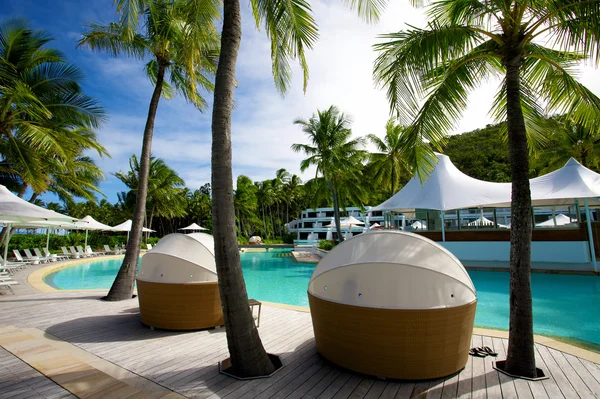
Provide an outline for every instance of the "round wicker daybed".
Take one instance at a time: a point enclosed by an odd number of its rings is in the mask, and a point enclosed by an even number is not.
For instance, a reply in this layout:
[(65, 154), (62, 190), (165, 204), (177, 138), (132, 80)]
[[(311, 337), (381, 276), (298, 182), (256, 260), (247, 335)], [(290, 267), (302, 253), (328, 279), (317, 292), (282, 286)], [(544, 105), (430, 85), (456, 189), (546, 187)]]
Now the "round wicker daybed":
[(409, 380), (439, 378), (457, 372), (465, 366), (468, 358), (476, 306), (476, 294), (472, 281), (460, 261), (447, 250), (434, 242), (416, 234), (392, 231), (380, 231), (361, 234), (341, 243), (320, 261), (309, 282), (308, 294), (317, 349), (327, 359), (350, 370), (380, 377)]
[(202, 329), (224, 325), (214, 255), (214, 241), (211, 235), (203, 233), (181, 234), (176, 233), (165, 236), (154, 247), (143, 256), (141, 266), (136, 278), (141, 320), (145, 324), (152, 327), (171, 330), (191, 330)]

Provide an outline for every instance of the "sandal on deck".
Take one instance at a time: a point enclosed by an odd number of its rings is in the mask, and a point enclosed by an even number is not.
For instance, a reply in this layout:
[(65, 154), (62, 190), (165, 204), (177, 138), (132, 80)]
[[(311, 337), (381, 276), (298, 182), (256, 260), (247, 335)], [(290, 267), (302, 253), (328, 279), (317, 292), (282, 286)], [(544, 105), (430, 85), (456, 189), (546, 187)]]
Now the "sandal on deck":
[(496, 357), (498, 354), (491, 349), (491, 348), (487, 346), (483, 346), (485, 347), (477, 348), (481, 351), (482, 351), (491, 356)]
[(470, 355), (476, 357), (480, 357), (482, 358), (487, 356), (488, 354), (488, 353), (482, 350), (480, 349), (482, 348), (471, 348), (469, 352)]

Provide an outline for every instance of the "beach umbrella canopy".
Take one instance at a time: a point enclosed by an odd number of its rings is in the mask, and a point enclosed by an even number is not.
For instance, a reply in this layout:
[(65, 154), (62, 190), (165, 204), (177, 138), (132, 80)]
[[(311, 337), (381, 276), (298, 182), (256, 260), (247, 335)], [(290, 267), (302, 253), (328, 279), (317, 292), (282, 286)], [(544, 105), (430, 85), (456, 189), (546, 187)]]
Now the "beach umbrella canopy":
[[(343, 228), (350, 228), (353, 226), (364, 225), (364, 222), (361, 221), (351, 216), (348, 217), (340, 220), (340, 227)], [(336, 227), (335, 221), (333, 221), (328, 225), (324, 227)]]
[[(132, 220), (128, 220), (124, 222), (111, 228), (112, 231), (129, 232), (131, 231), (132, 225)], [(153, 232), (155, 231), (144, 227), (143, 228), (143, 232)]]
[(422, 229), (427, 229), (427, 225), (424, 223), (420, 221), (416, 221), (412, 223), (411, 226), (414, 229), (419, 229), (424, 230)]
[(0, 221), (9, 224), (20, 223), (34, 221), (48, 221), (71, 222), (77, 221), (78, 219), (65, 215), (37, 206), (22, 199), (12, 193), (4, 186), (0, 184)]
[(85, 230), (104, 230), (111, 231), (114, 229), (110, 226), (99, 222), (94, 219), (89, 214), (75, 223), (78, 229)]
[(192, 223), (192, 224), (183, 228), (179, 228), (178, 230), (191, 231), (198, 230), (200, 231), (207, 230), (209, 230), (203, 227), (202, 227), (195, 223)]

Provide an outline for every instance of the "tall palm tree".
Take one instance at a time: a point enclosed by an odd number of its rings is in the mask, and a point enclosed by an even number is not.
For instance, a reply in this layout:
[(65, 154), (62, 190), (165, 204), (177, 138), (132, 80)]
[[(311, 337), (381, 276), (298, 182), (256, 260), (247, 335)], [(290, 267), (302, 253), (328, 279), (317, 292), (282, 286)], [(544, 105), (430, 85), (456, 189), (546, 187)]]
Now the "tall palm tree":
[(383, 140), (376, 135), (370, 133), (367, 137), (376, 147), (379, 152), (371, 153), (369, 165), (374, 169), (373, 180), (373, 184), (379, 184), (385, 181), (385, 186), (389, 182), (390, 190), (390, 196), (394, 195), (400, 184), (400, 176), (403, 174), (409, 174), (410, 168), (406, 162), (404, 152), (406, 148), (404, 133), (407, 129), (400, 124), (395, 123), (395, 119), (391, 118), (386, 122), (386, 133)]
[[(507, 128), (512, 177), (512, 190), (510, 256), (510, 319), (509, 344), (505, 368), (512, 375), (536, 377), (533, 338), (533, 326), (530, 278), (531, 226), (531, 200), (528, 176), (529, 160), (528, 135), (543, 132), (543, 112), (565, 113), (576, 122), (592, 129), (600, 114), (600, 99), (575, 79), (571, 73), (578, 62), (589, 57), (597, 61), (600, 48), (600, 1), (555, 0), (551, 1), (492, 0), (482, 1), (441, 0), (433, 3), (428, 7), (429, 25), (424, 29), (413, 28), (381, 36), (389, 40), (374, 47), (380, 52), (374, 70), (376, 80), (386, 88), (391, 106), (410, 127), (407, 133), (410, 142), (416, 143), (413, 153), (419, 151), (431, 154), (431, 147), (420, 144), (423, 138), (438, 147), (445, 134), (461, 116), (466, 107), (469, 93), (492, 76), (501, 76), (503, 81), (495, 97), (492, 113), (498, 121), (507, 121)], [(420, 172), (433, 166), (428, 161), (417, 165)], [(546, 104), (545, 110), (539, 104)]]
[(138, 264), (148, 188), (148, 177), (153, 133), (156, 113), (161, 96), (171, 97), (175, 91), (181, 95), (200, 110), (205, 109), (207, 104), (198, 90), (213, 90), (213, 85), (210, 80), (215, 71), (219, 45), (218, 35), (214, 26), (215, 21), (219, 14), (219, 3), (214, 0), (115, 0), (121, 21), (104, 26), (91, 24), (90, 29), (79, 42), (79, 46), (87, 46), (96, 51), (106, 51), (115, 56), (123, 54), (148, 61), (145, 67), (146, 74), (155, 87), (150, 101), (147, 119), (144, 131), (140, 161), (139, 186), (130, 238), (122, 265), (106, 299), (112, 301), (127, 299), (132, 297), (136, 269)]
[(309, 157), (301, 161), (300, 170), (304, 171), (311, 166), (316, 166), (316, 175), (322, 175), (327, 183), (333, 201), (334, 215), (338, 240), (343, 241), (340, 223), (339, 204), (339, 190), (342, 184), (341, 182), (359, 175), (363, 160), (366, 158), (366, 152), (358, 148), (365, 142), (361, 137), (351, 140), (350, 119), (334, 106), (330, 106), (327, 110), (319, 111), (308, 120), (297, 119), (293, 122), (302, 127), (303, 132), (307, 134), (312, 145), (302, 144), (292, 144), (291, 149), (295, 152), (301, 152)]
[[(246, 288), (244, 283), (239, 254), (236, 249), (235, 213), (232, 195), (233, 191), (231, 131), (231, 116), (233, 108), (234, 89), (236, 84), (235, 70), (242, 31), (240, 5), (239, 0), (223, 0), (223, 25), (221, 35), (221, 51), (216, 75), (212, 119), (212, 158), (211, 180), (213, 191), (213, 208), (215, 255), (228, 342), (233, 368), (238, 374), (249, 377), (271, 373), (274, 368), (262, 345), (249, 308)], [(262, 0), (249, 0), (257, 27), (263, 26), (271, 42), (272, 69), (276, 87), (283, 94), (288, 89), (291, 79), (290, 59), (298, 60), (303, 71), (305, 90), (308, 78), (308, 67), (305, 57), (305, 50), (312, 47), (318, 36), (317, 28), (309, 3), (305, 0), (293, 0), (285, 2)], [(386, 0), (352, 0), (347, 2), (369, 21), (376, 20)]]

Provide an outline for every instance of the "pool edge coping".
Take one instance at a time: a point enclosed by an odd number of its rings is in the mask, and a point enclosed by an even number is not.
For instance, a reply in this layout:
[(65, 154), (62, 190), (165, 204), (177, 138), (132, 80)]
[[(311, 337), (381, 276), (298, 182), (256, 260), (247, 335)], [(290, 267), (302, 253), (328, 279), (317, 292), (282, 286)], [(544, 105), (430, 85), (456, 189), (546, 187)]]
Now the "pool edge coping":
[[(65, 262), (58, 265), (50, 265), (34, 271), (27, 278), (27, 282), (34, 288), (45, 293), (74, 292), (105, 292), (107, 289), (63, 290), (54, 288), (44, 282), (44, 277), (56, 271), (66, 268), (89, 262), (90, 258), (84, 258)], [(581, 358), (595, 363), (600, 365), (600, 354), (595, 352), (542, 335), (534, 334), (534, 342)], [(473, 334), (489, 336), (495, 338), (508, 339), (508, 330), (502, 330), (474, 327)], [(288, 310), (310, 313), (310, 308), (307, 307), (264, 301), (260, 302), (266, 306)], [(105, 260), (119, 259), (125, 255), (111, 255), (109, 256), (104, 256), (100, 259)]]
[(109, 255), (105, 256), (92, 258), (85, 258), (74, 260), (69, 260), (53, 265), (49, 265), (34, 271), (29, 274), (26, 281), (35, 289), (41, 292), (47, 293), (70, 292), (99, 292), (106, 291), (106, 289), (89, 289), (69, 290), (57, 289), (45, 283), (44, 278), (48, 275), (59, 270), (60, 270), (81, 264), (96, 260), (110, 260), (122, 258), (125, 255)]

